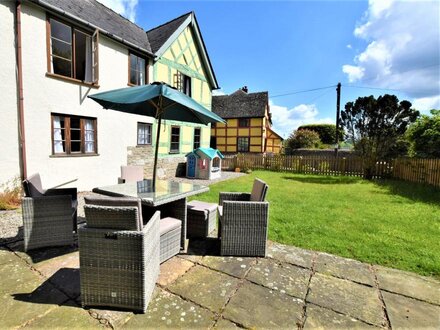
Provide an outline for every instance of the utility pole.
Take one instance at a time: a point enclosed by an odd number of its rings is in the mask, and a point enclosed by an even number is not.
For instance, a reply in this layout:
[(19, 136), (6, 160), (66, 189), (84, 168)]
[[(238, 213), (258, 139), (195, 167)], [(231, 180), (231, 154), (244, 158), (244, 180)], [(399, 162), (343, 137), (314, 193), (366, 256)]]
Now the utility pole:
[(340, 117), (340, 104), (341, 88), (341, 84), (342, 83), (338, 82), (336, 90), (337, 91), (337, 95), (336, 114), (336, 129), (335, 148), (335, 156), (339, 155), (338, 154), (339, 146), (339, 137)]

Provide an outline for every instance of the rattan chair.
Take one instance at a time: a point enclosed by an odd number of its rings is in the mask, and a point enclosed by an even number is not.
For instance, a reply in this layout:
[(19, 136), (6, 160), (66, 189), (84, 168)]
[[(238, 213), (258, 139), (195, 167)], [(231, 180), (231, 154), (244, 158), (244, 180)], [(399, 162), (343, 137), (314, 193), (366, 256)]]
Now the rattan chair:
[(159, 273), (160, 230), (159, 226), (160, 212), (156, 212), (141, 229), (139, 221), (139, 208), (135, 206), (114, 206), (86, 205), (84, 206), (87, 225), (79, 228), (80, 286), (81, 284), (81, 300), (83, 307), (96, 306), (107, 306), (145, 312), (152, 295)]
[[(162, 263), (180, 252), (181, 246), (182, 221), (172, 217), (165, 217), (160, 220), (159, 226), (160, 228), (160, 263)], [(144, 220), (151, 217), (156, 211), (156, 209), (147, 207), (142, 207), (141, 200), (138, 198), (129, 197), (85, 196), (84, 200), (86, 205), (115, 206), (136, 207), (138, 210), (138, 228), (141, 229), (147, 221)], [(179, 208), (175, 206), (173, 213), (179, 212)], [(106, 219), (102, 219), (103, 222), (106, 222)], [(166, 213), (165, 211), (161, 214)]]
[(23, 220), (24, 250), (27, 251), (33, 249), (45, 247), (69, 245), (73, 244), (72, 220), (71, 201), (71, 195), (63, 195), (61, 196), (22, 197), (22, 214)]
[[(23, 186), (26, 197), (34, 198), (37, 197), (50, 197), (59, 196), (59, 197), (66, 196), (70, 196), (70, 206), (67, 208), (70, 210), (72, 225), (71, 227), (75, 233), (77, 230), (77, 209), (78, 205), (77, 196), (77, 188), (67, 188), (47, 189), (43, 189), (39, 172), (30, 176), (23, 181)], [(48, 213), (51, 211), (49, 210), (41, 211)], [(40, 216), (34, 213), (33, 215)], [(30, 217), (24, 214), (23, 216)], [(25, 208), (22, 209), (25, 210)]]
[(268, 226), (269, 204), (265, 199), (268, 188), (267, 184), (257, 178), (254, 182), (252, 193), (246, 193), (234, 192), (230, 193), (220, 192), (219, 204), (220, 246), (220, 255), (247, 256), (266, 256), (266, 247)]

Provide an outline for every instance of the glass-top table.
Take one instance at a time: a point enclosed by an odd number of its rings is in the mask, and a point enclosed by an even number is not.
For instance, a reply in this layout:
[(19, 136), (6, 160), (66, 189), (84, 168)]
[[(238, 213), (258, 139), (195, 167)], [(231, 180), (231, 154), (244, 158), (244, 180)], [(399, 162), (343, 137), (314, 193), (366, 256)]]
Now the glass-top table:
[(156, 180), (156, 188), (153, 192), (151, 179), (146, 179), (142, 181), (126, 183), (94, 188), (93, 191), (97, 193), (112, 196), (117, 196), (136, 197), (141, 198), (143, 204), (153, 207), (159, 206), (165, 204), (194, 195), (209, 191), (209, 187), (201, 185), (190, 183), (165, 180)]

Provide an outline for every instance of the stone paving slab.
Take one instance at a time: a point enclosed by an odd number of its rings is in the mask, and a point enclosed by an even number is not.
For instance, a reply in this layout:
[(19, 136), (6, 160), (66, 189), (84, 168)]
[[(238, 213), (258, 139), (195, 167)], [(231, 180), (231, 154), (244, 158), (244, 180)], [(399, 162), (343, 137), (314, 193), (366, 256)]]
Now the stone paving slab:
[(173, 294), (160, 289), (155, 297), (151, 300), (146, 314), (136, 314), (121, 328), (136, 329), (156, 329), (160, 328), (181, 329), (187, 329), (202, 328), (206, 329), (213, 326), (215, 321), (215, 315), (211, 312), (193, 303), (187, 301)]
[(375, 266), (377, 272), (377, 276), (380, 288), (392, 292), (412, 297), (435, 304), (440, 305), (440, 282), (432, 278), (424, 277), (411, 273), (379, 266)]
[(440, 329), (440, 306), (433, 305), (428, 303), (405, 297), (395, 294), (384, 292), (382, 292), (383, 298), (386, 306), (389, 319), (393, 329)]
[(200, 263), (208, 267), (228, 274), (235, 277), (243, 278), (250, 268), (256, 261), (256, 258), (242, 257), (231, 257), (209, 256), (204, 256)]
[(157, 283), (162, 286), (166, 286), (175, 281), (179, 277), (187, 272), (190, 268), (194, 266), (194, 263), (189, 261), (182, 258), (171, 258), (165, 262), (160, 265), (160, 274)]
[(315, 252), (298, 248), (293, 246), (289, 246), (273, 242), (268, 242), (268, 249), (267, 256), (278, 260), (284, 262), (290, 263), (296, 265), (306, 268), (312, 268), (314, 258), (316, 254)]
[(315, 304), (347, 315), (377, 326), (382, 326), (385, 320), (381, 302), (376, 288), (369, 287), (346, 280), (319, 274), (315, 274), (312, 278), (310, 286), (310, 292), (306, 300)]
[(42, 317), (37, 318), (25, 326), (26, 328), (37, 329), (64, 329), (69, 330), (73, 328), (77, 329), (98, 328), (104, 328), (105, 326), (95, 319), (91, 317), (87, 311), (81, 308), (71, 301), (64, 305), (54, 308)]
[(249, 282), (245, 282), (231, 299), (223, 312), (224, 317), (247, 328), (263, 328), (267, 329), (280, 328), (296, 329), (301, 322), (302, 314), (304, 303), (302, 300), (283, 294), (278, 291), (269, 289)]
[(192, 268), (184, 275), (168, 287), (171, 292), (175, 293), (184, 298), (190, 300), (215, 312), (219, 312), (228, 300), (230, 295), (234, 292), (239, 282), (239, 280), (226, 274), (220, 273), (201, 266), (196, 266)]
[[(30, 290), (27, 288), (19, 287), (19, 288), (11, 286), (9, 292), (0, 293), (0, 312), (1, 328), (11, 328), (20, 326), (38, 317), (45, 315), (53, 309), (67, 301), (69, 298), (50, 284), (40, 285), (40, 280), (34, 280), (27, 283), (27, 287), (33, 286), (35, 288)], [(60, 320), (60, 324), (62, 324), (63, 320)]]
[(306, 310), (306, 318), (304, 326), (304, 329), (309, 330), (316, 329), (359, 329), (357, 330), (364, 329), (366, 330), (371, 329), (377, 329), (379, 328), (362, 322), (351, 317), (341, 314), (335, 312), (331, 310), (314, 305), (308, 304)]
[(291, 265), (286, 263), (282, 264), (277, 263), (275, 260), (267, 259), (259, 259), (257, 265), (253, 266), (246, 278), (251, 281), (275, 290), (303, 299), (305, 298), (311, 273), (311, 270), (306, 269)]
[(0, 274), (1, 278), (0, 283), (0, 293), (19, 291), (26, 290), (32, 291), (38, 285), (43, 282), (43, 278), (36, 273), (31, 271), (30, 267), (24, 262), (19, 258), (11, 253), (12, 257), (10, 263), (6, 264), (0, 265)]
[(352, 259), (343, 258), (338, 256), (332, 255), (325, 253), (317, 253), (317, 256), (314, 267), (315, 271), (325, 274), (347, 279), (353, 281), (369, 285), (374, 286), (375, 282), (374, 275), (371, 270), (369, 265)]
[(114, 328), (118, 328), (125, 324), (132, 316), (133, 318), (134, 313), (130, 311), (124, 311), (105, 309), (105, 307), (100, 308), (93, 308), (88, 310), (88, 312), (94, 319), (99, 320), (101, 324), (108, 326), (112, 326)]
[(234, 323), (228, 320), (221, 318), (217, 321), (217, 322), (214, 327), (214, 329), (242, 329)]

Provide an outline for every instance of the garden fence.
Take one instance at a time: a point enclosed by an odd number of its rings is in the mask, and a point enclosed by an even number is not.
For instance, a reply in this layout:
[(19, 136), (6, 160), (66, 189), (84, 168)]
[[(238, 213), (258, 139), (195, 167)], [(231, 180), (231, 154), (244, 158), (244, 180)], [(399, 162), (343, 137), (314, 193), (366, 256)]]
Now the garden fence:
[[(281, 171), (305, 174), (338, 175), (363, 177), (366, 164), (364, 159), (360, 157), (339, 157), (327, 155), (294, 156), (290, 155), (237, 154), (239, 155), (227, 155), (222, 162), (222, 169), (227, 170), (233, 170), (239, 167), (241, 171), (261, 169), (275, 171)], [(373, 178), (393, 178), (420, 183), (424, 183), (440, 187), (440, 159), (416, 159), (400, 158), (389, 161), (381, 161), (376, 163), (373, 173)]]

